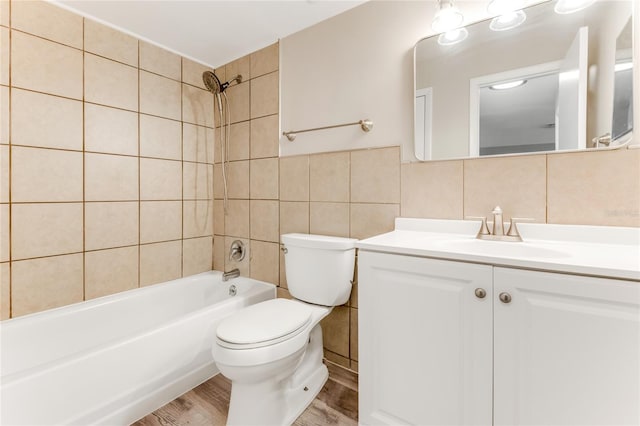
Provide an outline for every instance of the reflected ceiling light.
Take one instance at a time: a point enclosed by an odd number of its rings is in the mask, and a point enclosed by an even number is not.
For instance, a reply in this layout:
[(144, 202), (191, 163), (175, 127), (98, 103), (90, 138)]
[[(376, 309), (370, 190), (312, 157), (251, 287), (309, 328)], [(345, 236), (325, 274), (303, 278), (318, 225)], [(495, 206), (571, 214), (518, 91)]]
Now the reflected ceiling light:
[(620, 62), (615, 64), (614, 68), (615, 72), (619, 72), (632, 69), (633, 65), (633, 63), (629, 61), (630, 62)]
[(509, 82), (504, 83), (500, 83), (489, 86), (489, 89), (494, 90), (505, 90), (517, 87), (524, 85), (528, 81), (525, 79), (521, 80), (517, 80)]
[(524, 11), (518, 10), (519, 11), (514, 11), (503, 14), (492, 19), (489, 26), (491, 30), (496, 31), (504, 31), (512, 29), (522, 24), (526, 19), (526, 15)]
[(524, 0), (491, 0), (488, 5), (487, 8), (488, 13), (493, 16), (503, 15), (509, 12), (513, 12), (522, 9), (524, 6)]
[(568, 14), (576, 12), (586, 8), (593, 4), (596, 0), (558, 0), (554, 8), (555, 12), (559, 14)]
[(462, 27), (457, 29), (451, 30), (440, 34), (438, 38), (438, 44), (445, 46), (449, 45), (453, 45), (461, 42), (467, 38), (469, 34), (466, 28)]
[(457, 28), (462, 25), (464, 17), (458, 8), (454, 5), (452, 0), (439, 0), (437, 5), (438, 9), (432, 21), (432, 29), (437, 33), (446, 32)]

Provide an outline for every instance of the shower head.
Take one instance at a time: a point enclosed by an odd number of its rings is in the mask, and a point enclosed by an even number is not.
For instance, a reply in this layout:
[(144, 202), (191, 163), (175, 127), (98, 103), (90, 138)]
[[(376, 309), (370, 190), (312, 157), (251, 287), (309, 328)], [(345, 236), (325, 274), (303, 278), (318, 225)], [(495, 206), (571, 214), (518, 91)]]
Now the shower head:
[(202, 76), (204, 85), (208, 90), (214, 94), (218, 94), (224, 92), (231, 82), (235, 81), (238, 83), (242, 82), (242, 76), (238, 75), (232, 79), (225, 83), (221, 83), (220, 79), (211, 71), (205, 71)]

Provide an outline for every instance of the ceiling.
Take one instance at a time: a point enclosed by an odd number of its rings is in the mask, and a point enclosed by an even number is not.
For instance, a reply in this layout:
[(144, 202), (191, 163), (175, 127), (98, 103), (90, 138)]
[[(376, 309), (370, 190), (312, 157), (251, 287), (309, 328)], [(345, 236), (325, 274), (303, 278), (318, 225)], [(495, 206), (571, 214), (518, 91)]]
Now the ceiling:
[(367, 0), (262, 0), (256, 1), (230, 0), (51, 0), (61, 6), (145, 40), (212, 67), (217, 67), (269, 45), (280, 39), (345, 11), (365, 2)]

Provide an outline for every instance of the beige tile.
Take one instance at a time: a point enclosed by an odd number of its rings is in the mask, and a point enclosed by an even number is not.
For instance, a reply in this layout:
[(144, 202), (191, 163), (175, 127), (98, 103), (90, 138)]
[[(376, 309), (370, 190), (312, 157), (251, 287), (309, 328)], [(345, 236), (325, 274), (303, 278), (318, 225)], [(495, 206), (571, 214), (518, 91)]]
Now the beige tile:
[(15, 317), (80, 302), (83, 300), (83, 254), (73, 254), (71, 255), (59, 256), (13, 262), (11, 266), (12, 270), (11, 293), (12, 316)]
[(88, 151), (128, 155), (138, 155), (138, 114), (133, 112), (86, 103), (84, 116), (85, 124), (85, 150)]
[(182, 199), (182, 163), (178, 161), (140, 158), (140, 200), (178, 200)]
[(252, 278), (278, 285), (279, 279), (279, 257), (280, 247), (278, 243), (274, 243), (251, 240), (251, 248), (250, 273)]
[(178, 120), (182, 120), (181, 89), (181, 84), (176, 81), (144, 71), (140, 71), (140, 111), (152, 115)]
[(350, 358), (353, 360), (358, 360), (358, 309), (350, 309)]
[(0, 85), (9, 86), (10, 61), (10, 44), (9, 29), (4, 27), (0, 27)]
[(279, 257), (280, 272), (279, 277), (279, 286), (283, 288), (288, 288), (287, 280), (286, 277), (286, 273), (285, 258), (284, 254), (281, 249)]
[(293, 233), (309, 233), (309, 202), (288, 202), (280, 201), (280, 234)]
[(252, 86), (252, 81), (250, 82), (246, 82), (236, 85), (230, 86), (226, 91), (229, 101), (229, 111), (231, 123), (235, 123), (248, 120), (250, 119), (250, 97), (250, 85)]
[(252, 78), (251, 71), (251, 55), (246, 55), (231, 62), (225, 65), (226, 81), (236, 77), (238, 75), (242, 75), (242, 81), (248, 81)]
[(144, 157), (154, 157), (156, 158), (182, 160), (182, 122), (152, 116), (141, 114), (139, 116), (140, 155)]
[(78, 99), (82, 99), (83, 65), (83, 57), (81, 51), (20, 32), (12, 31), (11, 36), (11, 82), (12, 86)]
[(553, 154), (548, 155), (548, 194), (547, 203), (549, 223), (640, 227), (640, 149), (628, 150), (621, 150), (596, 152), (590, 151), (579, 153)]
[(224, 241), (225, 237), (221, 235), (214, 235), (213, 250), (213, 270), (224, 271), (225, 269), (225, 262)]
[(11, 208), (11, 252), (13, 260), (73, 253), (83, 251), (83, 208), (82, 203), (48, 203), (46, 204), (13, 204)]
[(12, 28), (26, 32), (35, 35), (80, 49), (83, 47), (83, 18), (79, 15), (61, 8), (49, 2), (43, 1), (11, 1), (11, 24)]
[(213, 226), (214, 234), (219, 235), (225, 235), (225, 224), (224, 203), (222, 200), (213, 200)]
[(140, 287), (177, 279), (182, 276), (182, 240), (159, 243), (140, 246)]
[(214, 164), (214, 170), (213, 187), (214, 191), (213, 191), (215, 199), (223, 199), (224, 193), (224, 186), (222, 170), (222, 164)]
[(187, 276), (212, 270), (213, 254), (212, 256), (213, 246), (213, 238), (210, 236), (201, 238), (187, 239), (183, 240), (183, 276)]
[(9, 144), (10, 117), (9, 94), (9, 88), (4, 86), (0, 86), (0, 144)]
[(406, 217), (444, 219), (463, 219), (463, 161), (432, 161), (428, 162), (401, 164), (401, 216)]
[(182, 239), (182, 201), (142, 201), (140, 204), (140, 243), (142, 244), (163, 241)]
[(86, 300), (130, 290), (138, 287), (138, 271), (139, 265), (138, 254), (138, 246), (95, 251), (85, 253), (85, 298)]
[(94, 202), (85, 204), (85, 250), (93, 250), (128, 246), (138, 244), (139, 206), (137, 202)]
[(138, 111), (138, 71), (136, 68), (90, 54), (86, 53), (84, 63), (84, 91), (85, 101), (105, 105), (121, 108), (133, 111)]
[(250, 199), (278, 199), (279, 191), (279, 162), (278, 158), (270, 158), (266, 159), (250, 160)]
[(227, 176), (228, 194), (229, 198), (240, 199), (248, 199), (250, 192), (250, 184), (249, 161), (237, 161), (235, 162), (229, 162), (227, 170)]
[(352, 287), (349, 303), (347, 304), (353, 308), (358, 308), (358, 264), (357, 266), (358, 258), (356, 254), (356, 264), (354, 270), (354, 283)]
[(84, 50), (107, 58), (133, 66), (138, 66), (138, 40), (129, 35), (89, 19), (84, 19)]
[(213, 102), (214, 96), (208, 91), (183, 84), (182, 87), (182, 118), (184, 122), (195, 124), (208, 127), (214, 127), (213, 118), (213, 112), (214, 106)]
[(154, 45), (143, 41), (139, 41), (140, 67), (141, 69), (165, 76), (172, 79), (180, 81), (182, 72), (181, 67), (181, 56)]
[(333, 309), (331, 313), (321, 321), (321, 324), (323, 332), (323, 338), (324, 348), (330, 351), (347, 358), (349, 357), (349, 308), (344, 306), (338, 306)]
[[(229, 271), (237, 268), (240, 270), (241, 276), (248, 277), (250, 276), (250, 266), (251, 252), (250, 241), (247, 239), (226, 236), (224, 241), (225, 265), (224, 271)], [(245, 253), (245, 257), (240, 261), (236, 261), (229, 258), (229, 254), (232, 243), (237, 240), (241, 241), (244, 245)]]
[(228, 155), (229, 161), (245, 160), (250, 158), (250, 122), (237, 123), (230, 126)]
[(277, 71), (279, 67), (279, 43), (275, 43), (251, 54), (251, 72), (252, 78), (254, 78), (270, 72)]
[(250, 200), (250, 234), (252, 239), (275, 242), (279, 242), (280, 238), (279, 225), (279, 201), (254, 200)]
[(78, 150), (83, 150), (83, 102), (27, 91), (12, 88), (11, 99), (11, 139), (13, 145), (21, 145)]
[(4, 145), (0, 145), (0, 203), (9, 203), (9, 192), (10, 184), (9, 179), (10, 175), (9, 164), (9, 146)]
[(249, 238), (250, 230), (250, 213), (249, 209), (250, 205), (248, 200), (228, 200), (227, 213), (225, 217), (225, 234), (234, 237)]
[(262, 118), (251, 120), (251, 158), (279, 157), (279, 115), (270, 115)]
[(279, 287), (276, 289), (277, 293), (277, 298), (293, 299), (291, 298), (293, 298), (289, 292), (288, 289)]
[(363, 239), (376, 235), (392, 231), (394, 228), (394, 219), (400, 215), (400, 206), (397, 204), (364, 204), (352, 203), (350, 214), (350, 235), (352, 238)]
[(309, 180), (310, 158), (307, 154), (302, 156), (286, 157), (280, 158), (280, 165), (279, 167), (280, 172), (279, 186), (280, 200), (285, 201), (309, 201)]
[(183, 160), (204, 163), (214, 163), (214, 129), (185, 123), (183, 125)]
[(310, 201), (322, 201), (345, 202), (349, 202), (350, 161), (349, 152), (340, 152), (338, 153), (332, 153), (311, 155), (309, 159), (310, 173), (309, 172), (310, 194)]
[(0, 262), (6, 262), (10, 260), (10, 254), (9, 250), (10, 246), (10, 204), (0, 204)]
[(138, 158), (103, 154), (85, 153), (85, 201), (120, 201), (139, 200), (138, 181)]
[(183, 238), (189, 238), (209, 236), (213, 236), (213, 210), (212, 201), (204, 200), (199, 200), (195, 201), (183, 201)]
[(310, 220), (309, 229), (310, 233), (314, 234), (334, 236), (349, 237), (350, 228), (349, 221), (350, 216), (348, 203), (338, 203), (310, 202)]
[(77, 152), (35, 148), (19, 147), (12, 147), (11, 154), (11, 192), (12, 202), (46, 202), (69, 201), (83, 201), (83, 156), (81, 152)]
[(11, 304), (10, 269), (10, 265), (7, 261), (6, 263), (0, 263), (0, 320), (4, 320), (9, 318), (11, 313)]
[(274, 72), (251, 80), (251, 118), (255, 118), (275, 114), (277, 114), (279, 110), (279, 72)]
[(351, 202), (390, 203), (400, 203), (400, 151), (399, 147), (355, 151), (351, 152)]
[(9, 26), (10, 16), (10, 1), (8, 0), (0, 0), (0, 25), (8, 27)]
[(213, 199), (213, 165), (209, 164), (193, 163), (183, 162), (183, 199), (188, 200), (193, 200), (198, 199), (202, 200)]
[(544, 155), (535, 155), (531, 156), (509, 157), (464, 160), (464, 216), (491, 216), (491, 212), (495, 206), (500, 206), (504, 213), (505, 221), (512, 217), (525, 217), (534, 218), (537, 222), (544, 223), (546, 219), (546, 160)]
[(196, 86), (202, 89), (206, 89), (203, 83), (202, 76), (203, 72), (208, 71), (214, 71), (209, 67), (186, 58), (182, 58), (182, 80), (183, 82), (191, 85)]

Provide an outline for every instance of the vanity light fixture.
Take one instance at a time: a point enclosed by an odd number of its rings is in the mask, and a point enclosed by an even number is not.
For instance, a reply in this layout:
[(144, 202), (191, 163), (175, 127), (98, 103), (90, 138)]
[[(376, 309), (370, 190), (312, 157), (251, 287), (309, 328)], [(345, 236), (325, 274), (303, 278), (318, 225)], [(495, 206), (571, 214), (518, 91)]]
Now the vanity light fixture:
[(432, 22), (432, 29), (437, 33), (441, 33), (456, 29), (462, 25), (464, 19), (463, 15), (458, 8), (454, 5), (452, 0), (438, 0), (437, 7), (437, 11)]
[(522, 24), (526, 19), (526, 13), (522, 10), (517, 10), (519, 11), (514, 11), (503, 14), (492, 19), (489, 26), (491, 30), (496, 31), (504, 31), (512, 29)]
[(445, 46), (453, 45), (459, 43), (463, 41), (467, 38), (469, 34), (466, 28), (462, 27), (442, 33), (440, 35), (438, 38), (438, 44)]
[(554, 7), (554, 11), (559, 14), (568, 14), (576, 12), (584, 9), (588, 7), (593, 4), (596, 0), (558, 0)]
[(489, 89), (494, 90), (505, 90), (521, 86), (527, 83), (527, 79), (522, 79), (504, 83), (500, 83), (489, 86)]

